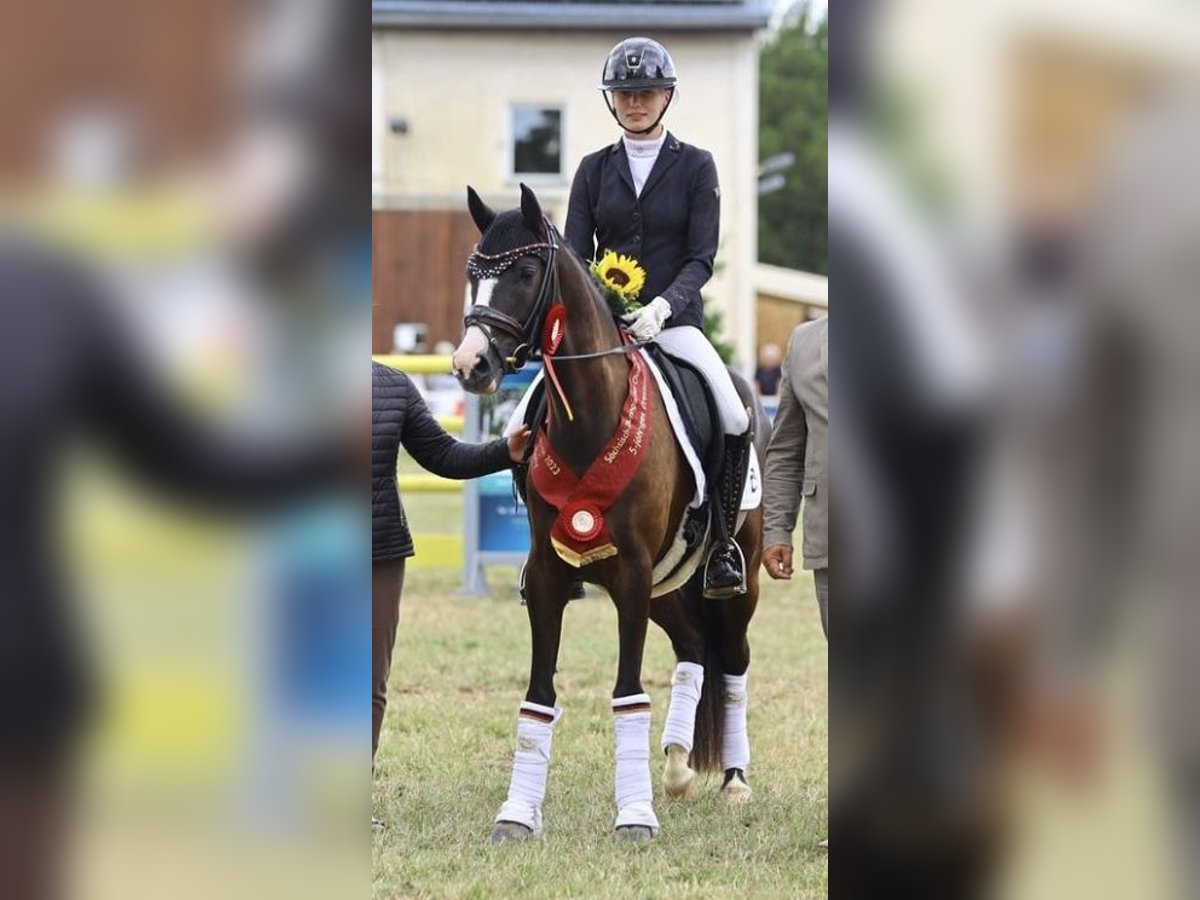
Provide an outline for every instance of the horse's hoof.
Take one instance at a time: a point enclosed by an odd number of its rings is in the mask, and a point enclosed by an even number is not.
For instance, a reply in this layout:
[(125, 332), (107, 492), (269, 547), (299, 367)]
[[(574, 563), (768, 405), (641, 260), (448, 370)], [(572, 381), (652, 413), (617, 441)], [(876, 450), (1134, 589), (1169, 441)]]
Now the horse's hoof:
[(533, 829), (517, 822), (497, 822), (489, 835), (489, 844), (496, 845), (511, 842), (522, 842), (531, 839), (534, 835)]
[(731, 769), (726, 771), (725, 781), (720, 793), (721, 799), (728, 805), (735, 806), (747, 803), (752, 798), (752, 791), (745, 779), (744, 773), (739, 769)]
[(615, 829), (615, 837), (619, 842), (628, 843), (643, 843), (652, 840), (654, 836), (654, 832), (649, 826), (639, 825), (629, 825), (625, 826), (620, 826)]
[(698, 794), (698, 781), (697, 774), (688, 764), (688, 752), (678, 745), (671, 744), (667, 749), (667, 759), (662, 776), (664, 791), (668, 799), (689, 802), (694, 801)]
[(689, 769), (686, 775), (680, 779), (671, 779), (664, 773), (663, 783), (665, 795), (669, 800), (675, 801), (692, 802), (696, 800), (699, 792), (697, 772)]

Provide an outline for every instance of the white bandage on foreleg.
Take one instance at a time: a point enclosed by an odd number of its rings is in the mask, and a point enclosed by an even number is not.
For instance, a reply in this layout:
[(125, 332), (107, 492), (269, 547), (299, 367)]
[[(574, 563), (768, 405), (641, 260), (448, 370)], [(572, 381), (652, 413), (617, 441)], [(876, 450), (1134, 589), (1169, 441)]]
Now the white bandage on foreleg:
[(496, 817), (496, 821), (518, 822), (538, 833), (542, 829), (542, 806), (545, 795), (554, 729), (562, 714), (561, 709), (548, 707), (526, 701), (521, 704), (518, 717), (517, 738), (508, 796)]
[(724, 674), (724, 723), (721, 756), (723, 769), (728, 770), (733, 768), (746, 770), (750, 761), (750, 750), (747, 731), (747, 681), (748, 673), (738, 676)]
[(642, 693), (612, 700), (616, 754), (616, 767), (614, 796), (618, 811), (616, 826), (641, 825), (650, 827), (656, 834), (659, 824), (652, 807), (653, 796), (649, 764), (649, 748), (651, 721), (651, 701), (647, 694)]
[(672, 689), (670, 703), (660, 745), (664, 750), (670, 745), (675, 744), (690, 752), (693, 747), (696, 711), (701, 695), (704, 678), (704, 671), (701, 665), (688, 662), (678, 662), (672, 680)]

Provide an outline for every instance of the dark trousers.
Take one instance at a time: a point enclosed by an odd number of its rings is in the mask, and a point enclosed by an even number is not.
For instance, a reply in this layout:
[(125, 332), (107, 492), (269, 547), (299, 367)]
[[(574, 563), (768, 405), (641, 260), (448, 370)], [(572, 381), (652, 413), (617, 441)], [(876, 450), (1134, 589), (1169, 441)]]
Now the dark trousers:
[(0, 874), (0, 896), (37, 900), (57, 900), (67, 896), (73, 801), (75, 797), (75, 774), (71, 755), (58, 749), (48, 749), (38, 752), (0, 753)]
[(386, 705), (386, 694), (399, 616), (400, 598), (404, 580), (405, 559), (390, 561), (374, 561), (372, 569), (372, 767), (373, 767)]
[(817, 597), (822, 626), (825, 636), (828, 641), (828, 605), (829, 583), (829, 568), (820, 568), (813, 571), (816, 597)]

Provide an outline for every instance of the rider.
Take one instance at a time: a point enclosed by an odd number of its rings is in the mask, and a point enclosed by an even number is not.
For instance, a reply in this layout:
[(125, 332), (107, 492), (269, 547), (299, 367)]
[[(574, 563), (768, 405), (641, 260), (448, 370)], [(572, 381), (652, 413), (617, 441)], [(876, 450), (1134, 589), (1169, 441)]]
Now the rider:
[(661, 124), (674, 95), (678, 77), (671, 56), (660, 43), (640, 36), (621, 40), (607, 55), (599, 88), (623, 133), (619, 141), (584, 157), (574, 176), (564, 234), (565, 242), (584, 260), (592, 259), (597, 252), (609, 249), (635, 257), (647, 273), (642, 296), (653, 298), (624, 319), (629, 332), (639, 341), (654, 340), (669, 354), (692, 364), (703, 374), (715, 397), (724, 433), (724, 459), (719, 479), (718, 544), (705, 567), (705, 595), (724, 598), (745, 591), (745, 562), (733, 538), (743, 488), (750, 443), (750, 418), (722, 361), (700, 327), (703, 319), (701, 289), (710, 278), (718, 242), (720, 190), (711, 153), (680, 141)]

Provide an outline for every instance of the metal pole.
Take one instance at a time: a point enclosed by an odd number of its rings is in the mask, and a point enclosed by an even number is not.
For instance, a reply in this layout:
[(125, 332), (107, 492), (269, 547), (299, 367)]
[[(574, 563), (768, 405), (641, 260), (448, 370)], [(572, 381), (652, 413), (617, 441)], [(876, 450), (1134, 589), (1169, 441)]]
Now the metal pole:
[[(463, 501), (463, 543), (464, 561), (463, 584), (459, 591), (459, 595), (480, 597), (488, 595), (488, 588), (478, 553), (480, 524), (479, 519), (479, 489), (477, 479), (464, 482), (462, 497)], [(479, 441), (481, 433), (479, 400), (476, 394), (467, 393), (465, 397), (463, 439), (474, 443)]]

